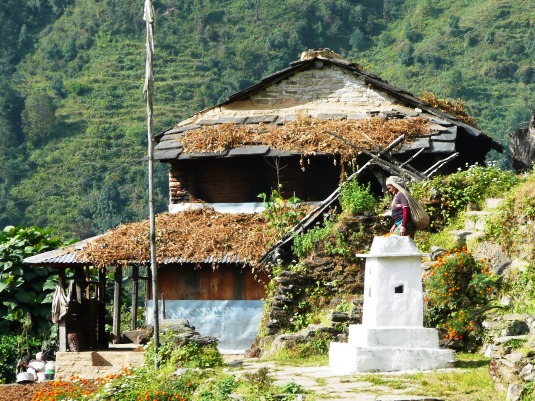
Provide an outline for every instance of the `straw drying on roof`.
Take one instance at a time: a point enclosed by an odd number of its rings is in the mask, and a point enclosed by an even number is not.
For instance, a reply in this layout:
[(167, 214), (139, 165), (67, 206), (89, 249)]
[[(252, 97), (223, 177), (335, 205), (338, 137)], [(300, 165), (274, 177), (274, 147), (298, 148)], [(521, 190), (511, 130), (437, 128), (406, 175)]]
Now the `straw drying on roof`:
[(428, 92), (424, 92), (420, 99), (427, 103), (431, 106), (437, 109), (452, 115), (456, 117), (461, 121), (472, 126), (477, 128), (476, 120), (469, 115), (462, 100), (460, 99), (453, 100), (451, 99), (440, 99), (432, 93)]
[[(224, 214), (216, 212), (211, 208), (206, 207), (201, 209), (186, 211), (175, 214), (161, 214), (156, 217), (156, 239), (157, 259), (159, 263), (169, 259), (186, 261), (192, 263), (201, 263), (212, 257), (216, 261), (226, 257), (239, 262), (254, 265), (271, 244), (278, 239), (275, 230), (271, 228), (271, 223), (263, 213), (249, 214)], [(99, 267), (115, 265), (124, 265), (132, 263), (147, 264), (150, 259), (149, 221), (122, 225), (89, 243), (79, 254), (79, 258)], [(302, 206), (297, 208), (298, 218), (303, 218), (309, 208)]]
[(429, 134), (429, 121), (421, 117), (406, 119), (394, 119), (374, 118), (359, 120), (323, 120), (311, 117), (301, 117), (294, 121), (287, 122), (283, 125), (254, 124), (225, 124), (206, 126), (186, 132), (182, 141), (185, 153), (202, 152), (221, 152), (233, 148), (263, 144), (279, 150), (300, 152), (305, 156), (312, 155), (319, 152), (324, 153), (341, 155), (342, 160), (349, 160), (356, 154), (357, 150), (347, 144), (347, 140), (365, 150), (375, 150), (386, 147), (397, 138), (404, 134), (409, 141), (413, 136)]

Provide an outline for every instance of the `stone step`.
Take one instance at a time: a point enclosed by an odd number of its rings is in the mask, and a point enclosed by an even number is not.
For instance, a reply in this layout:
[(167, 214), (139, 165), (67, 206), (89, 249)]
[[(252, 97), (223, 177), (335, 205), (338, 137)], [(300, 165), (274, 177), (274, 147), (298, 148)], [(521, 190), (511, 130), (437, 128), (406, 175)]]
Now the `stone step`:
[(491, 213), (487, 211), (466, 211), (465, 228), (468, 230), (473, 230), (484, 231), (487, 218)]
[(485, 205), (486, 209), (496, 209), (500, 204), (503, 200), (503, 198), (488, 198), (487, 200), (486, 198)]
[(139, 350), (109, 350), (95, 351), (73, 352), (56, 352), (55, 377), (56, 380), (67, 380), (71, 377), (76, 376), (86, 379), (92, 379), (103, 378), (109, 374), (113, 374), (122, 372), (123, 368), (137, 367), (143, 365), (143, 352), (141, 347)]
[(466, 229), (462, 230), (454, 230), (450, 231), (450, 234), (454, 236), (456, 242), (466, 242), (474, 240), (480, 238), (484, 237), (485, 233), (486, 232), (479, 230), (475, 230)]

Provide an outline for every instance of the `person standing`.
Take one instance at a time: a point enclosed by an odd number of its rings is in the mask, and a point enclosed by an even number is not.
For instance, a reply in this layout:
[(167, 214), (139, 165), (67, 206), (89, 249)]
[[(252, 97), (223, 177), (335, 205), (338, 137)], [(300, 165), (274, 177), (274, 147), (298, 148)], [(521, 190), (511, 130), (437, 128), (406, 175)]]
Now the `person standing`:
[(408, 199), (405, 193), (410, 194), (403, 181), (399, 176), (391, 176), (387, 178), (386, 183), (387, 190), (393, 195), (393, 199), (391, 209), (391, 216), (393, 220), (393, 224), (390, 230), (391, 233), (396, 235), (413, 237), (416, 231), (416, 227), (413, 222), (411, 216), (411, 211)]

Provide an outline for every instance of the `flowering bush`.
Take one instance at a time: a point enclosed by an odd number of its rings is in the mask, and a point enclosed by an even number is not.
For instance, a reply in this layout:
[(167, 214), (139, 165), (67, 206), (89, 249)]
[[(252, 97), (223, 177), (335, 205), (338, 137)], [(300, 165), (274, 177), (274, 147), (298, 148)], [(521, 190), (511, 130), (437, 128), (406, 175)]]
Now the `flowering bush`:
[(79, 399), (89, 399), (96, 391), (101, 382), (84, 379), (77, 376), (73, 376), (68, 380), (59, 380), (45, 383), (48, 384), (33, 395), (32, 401), (57, 401)]
[(426, 296), (425, 300), (427, 305), (426, 317), (429, 325), (439, 326), (447, 330), (447, 338), (462, 339), (469, 333), (477, 331), (477, 316), (480, 309), (488, 305), (497, 282), (498, 277), (492, 274), (485, 259), (478, 261), (464, 248), (456, 249), (447, 252), (439, 258), (424, 275), (424, 284), (426, 291)]

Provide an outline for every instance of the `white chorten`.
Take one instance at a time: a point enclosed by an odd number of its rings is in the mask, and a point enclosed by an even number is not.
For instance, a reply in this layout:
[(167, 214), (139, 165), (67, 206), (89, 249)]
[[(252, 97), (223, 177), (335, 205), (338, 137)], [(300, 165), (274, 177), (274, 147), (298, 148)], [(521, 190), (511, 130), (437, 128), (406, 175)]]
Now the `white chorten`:
[(329, 363), (331, 368), (347, 372), (398, 371), (403, 370), (428, 370), (453, 367), (454, 355), (452, 350), (439, 348), (437, 329), (423, 328), (423, 297), (421, 271), (421, 254), (410, 237), (392, 235), (387, 237), (375, 237), (369, 254), (361, 254), (357, 256), (366, 258), (363, 314), (362, 325), (349, 325), (348, 343), (331, 342), (329, 353)]

